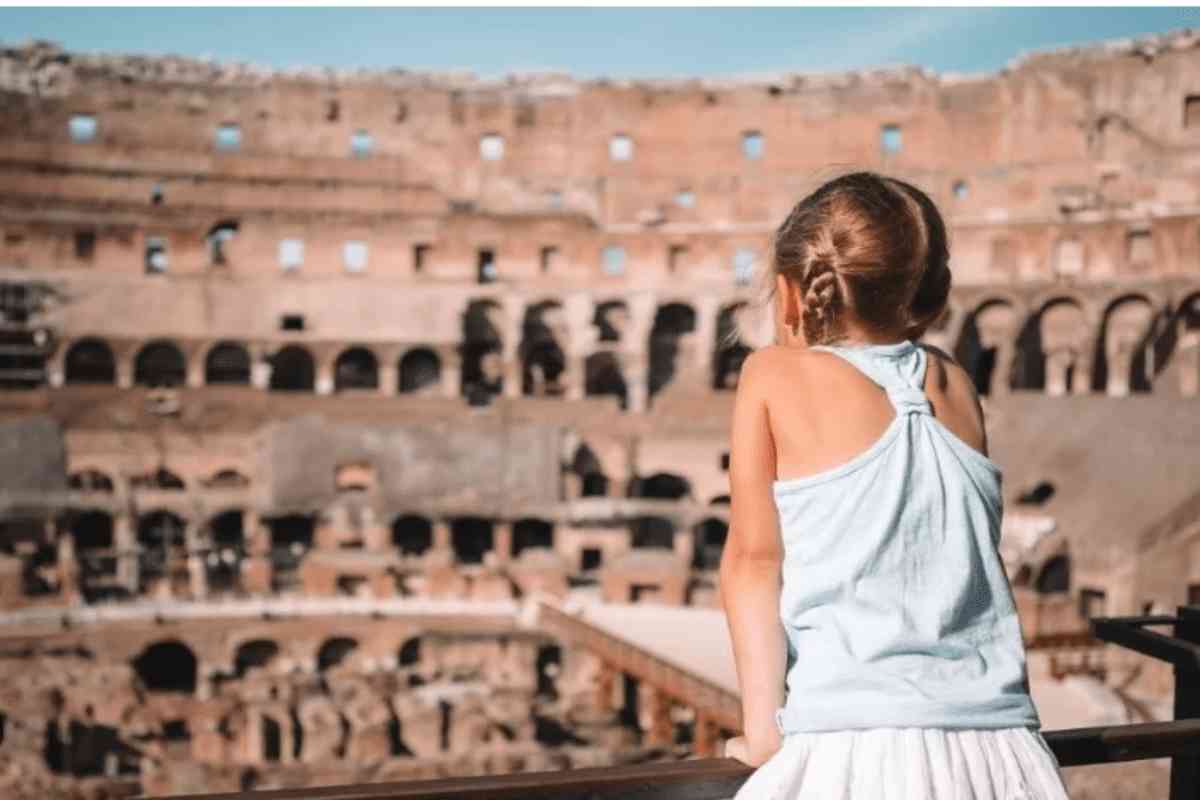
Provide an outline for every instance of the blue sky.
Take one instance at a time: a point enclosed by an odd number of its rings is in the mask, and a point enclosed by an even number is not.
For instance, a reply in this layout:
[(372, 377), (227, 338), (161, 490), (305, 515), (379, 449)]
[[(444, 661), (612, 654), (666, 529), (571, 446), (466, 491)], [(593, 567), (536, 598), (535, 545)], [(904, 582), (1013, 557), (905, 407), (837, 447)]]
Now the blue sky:
[(1024, 51), (1200, 26), (1200, 11), (1194, 8), (653, 8), (94, 8), (0, 8), (0, 40), (8, 46), (30, 38), (50, 39), (72, 50), (194, 55), (283, 67), (301, 65), (425, 69), (467, 69), (486, 76), (526, 69), (556, 69), (582, 77), (686, 77), (793, 70), (820, 71), (905, 63), (918, 64), (942, 72), (993, 72)]

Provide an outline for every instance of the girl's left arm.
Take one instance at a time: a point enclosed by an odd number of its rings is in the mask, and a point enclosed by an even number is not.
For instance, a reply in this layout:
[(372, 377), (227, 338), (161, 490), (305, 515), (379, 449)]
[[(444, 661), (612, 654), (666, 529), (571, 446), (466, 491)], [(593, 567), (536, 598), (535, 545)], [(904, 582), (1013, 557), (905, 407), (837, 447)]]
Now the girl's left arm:
[(772, 488), (775, 477), (775, 451), (769, 425), (764, 384), (771, 378), (770, 352), (756, 351), (744, 361), (739, 379), (731, 427), (730, 446), (731, 522), (719, 569), (719, 592), (729, 628), (741, 695), (747, 755), (751, 764), (761, 764), (780, 747), (781, 737), (774, 714), (784, 701), (787, 643), (779, 612), (783, 552)]

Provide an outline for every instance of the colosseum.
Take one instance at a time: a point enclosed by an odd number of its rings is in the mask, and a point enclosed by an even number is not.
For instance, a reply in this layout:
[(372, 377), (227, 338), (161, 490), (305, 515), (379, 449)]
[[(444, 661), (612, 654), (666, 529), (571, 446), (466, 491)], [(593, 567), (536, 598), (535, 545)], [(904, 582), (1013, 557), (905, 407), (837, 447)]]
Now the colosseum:
[(866, 167), (902, 176), (930, 192), (952, 224), (952, 308), (926, 339), (952, 353), (976, 380), (1007, 493), (1003, 555), (1021, 609), (1036, 696), (1047, 728), (1171, 718), (1171, 668), (1087, 637), (1088, 617), (1146, 614), (1200, 601), (1200, 33), (1184, 32), (1025, 55), (995, 74), (959, 76), (906, 68), (726, 79), (611, 81), (532, 72), (489, 81), (464, 73), (271, 69), (188, 58), (76, 54), (44, 41), (0, 48), (0, 767), (0, 784), (21, 797), (128, 796), (516, 772), (713, 754), (739, 719), (715, 581), (728, 518), (728, 420), (741, 359), (770, 335), (759, 288), (772, 231), (802, 193), (839, 171)]

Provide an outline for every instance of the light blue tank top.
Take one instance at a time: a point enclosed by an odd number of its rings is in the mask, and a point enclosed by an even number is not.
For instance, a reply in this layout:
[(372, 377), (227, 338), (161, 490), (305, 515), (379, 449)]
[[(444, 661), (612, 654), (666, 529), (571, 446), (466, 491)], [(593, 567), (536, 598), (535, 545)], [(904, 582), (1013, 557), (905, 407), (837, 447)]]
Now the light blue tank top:
[(843, 357), (886, 390), (897, 416), (875, 443), (840, 466), (810, 476), (773, 482), (783, 544), (782, 585), (779, 609), (787, 640), (786, 700), (774, 713), (780, 733), (878, 727), (992, 728), (1041, 725), (1029, 693), (1024, 646), (1010, 586), (998, 553), (1002, 507), (1000, 467), (956, 436), (935, 417), (923, 390), (927, 352), (910, 340), (882, 345), (813, 347)]

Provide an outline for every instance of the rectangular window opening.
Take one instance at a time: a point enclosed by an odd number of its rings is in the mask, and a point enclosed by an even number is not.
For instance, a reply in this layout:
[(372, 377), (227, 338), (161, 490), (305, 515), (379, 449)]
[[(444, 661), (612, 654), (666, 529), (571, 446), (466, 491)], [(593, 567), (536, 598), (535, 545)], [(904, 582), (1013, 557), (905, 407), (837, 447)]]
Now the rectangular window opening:
[(413, 246), (413, 269), (415, 273), (421, 273), (427, 268), (432, 247), (428, 244), (421, 243)]
[(368, 261), (368, 245), (362, 241), (347, 241), (344, 246), (343, 251), (343, 257), (345, 269), (348, 273), (361, 273), (366, 270)]
[(478, 283), (482, 284), (494, 282), (497, 277), (497, 270), (495, 262), (495, 254), (493, 250), (486, 248), (478, 249), (477, 268), (477, 275)]
[(1183, 124), (1185, 128), (1194, 129), (1200, 128), (1200, 94), (1193, 94), (1186, 97), (1184, 101), (1183, 112)]
[(754, 131), (748, 131), (743, 134), (742, 141), (742, 151), (744, 156), (750, 160), (758, 160), (762, 158), (764, 151), (764, 141), (763, 136), (760, 132)]
[(168, 271), (167, 240), (162, 237), (148, 237), (146, 240), (144, 258), (145, 270), (146, 274), (161, 274)]
[(902, 148), (902, 131), (900, 126), (896, 124), (884, 124), (881, 129), (881, 147), (884, 154), (892, 154), (899, 153)]
[(91, 114), (75, 114), (69, 119), (68, 128), (70, 136), (73, 142), (84, 143), (94, 141), (98, 131), (98, 123), (96, 117)]
[(285, 239), (280, 241), (279, 252), (279, 258), (280, 266), (286, 271), (293, 271), (299, 268), (303, 264), (304, 256), (304, 241), (299, 239)]
[(753, 278), (753, 272), (756, 259), (755, 252), (748, 248), (738, 248), (735, 253), (734, 262), (734, 274), (735, 284), (739, 286), (746, 286), (750, 284)]
[(359, 130), (351, 135), (351, 152), (354, 157), (359, 158), (365, 158), (370, 156), (373, 150), (373, 138), (366, 130)]
[(668, 272), (676, 272), (684, 263), (688, 254), (688, 247), (684, 245), (671, 245), (668, 251)]
[(555, 246), (543, 246), (540, 252), (540, 268), (542, 273), (546, 274), (557, 270), (557, 265), (559, 258), (559, 248)]
[(74, 252), (76, 260), (91, 261), (94, 256), (96, 240), (96, 232), (89, 230), (76, 231), (74, 235)]
[(604, 248), (603, 253), (603, 267), (604, 271), (607, 275), (618, 276), (624, 274), (625, 266), (625, 251), (623, 247), (615, 245), (611, 245)]
[(240, 149), (242, 136), (239, 125), (232, 123), (224, 123), (216, 128), (215, 141), (216, 150), (223, 152), (233, 152)]
[(280, 320), (280, 329), (284, 331), (301, 331), (305, 330), (305, 317), (301, 314), (283, 314)]

